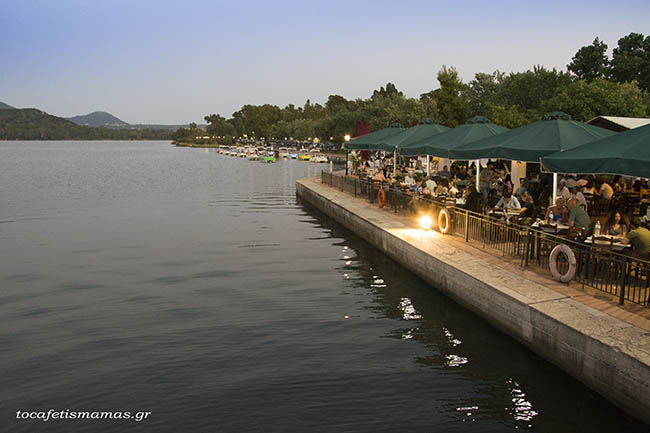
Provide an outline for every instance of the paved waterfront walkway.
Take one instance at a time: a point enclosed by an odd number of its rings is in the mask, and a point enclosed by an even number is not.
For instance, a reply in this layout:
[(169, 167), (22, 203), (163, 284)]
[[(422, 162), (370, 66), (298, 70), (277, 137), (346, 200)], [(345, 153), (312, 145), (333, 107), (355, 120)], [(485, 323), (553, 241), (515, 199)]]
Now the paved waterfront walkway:
[[(646, 331), (650, 331), (650, 308), (628, 302), (624, 306), (618, 305), (618, 298), (605, 292), (588, 287), (583, 288), (580, 284), (573, 282), (569, 285), (558, 282), (550, 277), (550, 272), (534, 266), (522, 269), (519, 259), (501, 256), (501, 252), (470, 243), (466, 243), (463, 239), (452, 236), (446, 236), (434, 232), (429, 234), (442, 239), (456, 250), (465, 252), (494, 268), (499, 268), (552, 291), (556, 293), (557, 297), (572, 299), (587, 306)], [(371, 204), (364, 199), (340, 191), (327, 185), (322, 185), (319, 178), (301, 179), (304, 184), (309, 184), (310, 188), (326, 188), (328, 194), (360, 211), (368, 220), (378, 225), (394, 228), (414, 229), (418, 226), (414, 217), (399, 215), (387, 208), (381, 209), (375, 204)], [(421, 231), (413, 230), (409, 237), (408, 231), (404, 233), (416, 243), (421, 244)]]

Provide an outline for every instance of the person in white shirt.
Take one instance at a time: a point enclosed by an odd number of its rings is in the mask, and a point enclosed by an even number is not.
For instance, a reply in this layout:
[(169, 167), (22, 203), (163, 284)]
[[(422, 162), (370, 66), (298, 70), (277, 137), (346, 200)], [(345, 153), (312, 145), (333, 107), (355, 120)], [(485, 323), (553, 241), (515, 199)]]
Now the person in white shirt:
[(569, 189), (566, 185), (564, 181), (560, 181), (558, 195), (561, 195), (567, 201), (570, 197), (571, 193)]
[(607, 182), (603, 182), (599, 190), (599, 194), (606, 200), (611, 200), (612, 196), (613, 196), (614, 192), (612, 188)]
[(517, 198), (510, 193), (512, 192), (506, 191), (494, 208), (505, 209), (521, 209), (521, 206)]
[(404, 179), (404, 184), (410, 187), (410, 186), (415, 185), (415, 180), (409, 175), (411, 174), (406, 174), (405, 178)]
[(585, 196), (580, 191), (580, 187), (576, 184), (573, 188), (571, 193), (570, 198), (573, 198), (577, 200), (579, 207), (580, 205), (583, 209), (587, 210), (587, 202)]
[(425, 185), (428, 190), (430, 194), (433, 194), (435, 192), (437, 185), (437, 183), (433, 180), (431, 178), (427, 177), (425, 183)]
[(456, 188), (454, 183), (450, 183), (450, 187), (448, 191), (449, 195), (452, 197), (456, 197), (459, 191), (457, 188)]

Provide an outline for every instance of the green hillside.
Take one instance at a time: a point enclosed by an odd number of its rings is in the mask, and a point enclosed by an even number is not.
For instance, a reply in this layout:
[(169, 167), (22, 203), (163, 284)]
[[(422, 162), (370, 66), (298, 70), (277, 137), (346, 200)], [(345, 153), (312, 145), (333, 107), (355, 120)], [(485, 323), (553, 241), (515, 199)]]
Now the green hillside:
[(48, 114), (37, 109), (0, 110), (0, 140), (62, 140), (66, 139), (81, 140), (167, 140), (171, 139), (171, 131), (165, 130), (139, 129), (120, 129), (98, 128), (86, 126), (80, 126), (68, 120)]
[(65, 119), (71, 121), (74, 123), (81, 126), (102, 127), (118, 127), (129, 126), (129, 124), (116, 117), (109, 113), (101, 111), (97, 111), (92, 113), (67, 118)]

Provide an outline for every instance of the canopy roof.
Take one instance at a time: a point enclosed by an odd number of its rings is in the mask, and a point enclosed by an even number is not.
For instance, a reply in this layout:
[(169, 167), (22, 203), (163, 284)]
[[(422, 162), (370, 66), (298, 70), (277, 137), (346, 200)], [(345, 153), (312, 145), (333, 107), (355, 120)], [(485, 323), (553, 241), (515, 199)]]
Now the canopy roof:
[(404, 130), (403, 126), (398, 123), (392, 123), (389, 127), (352, 139), (351, 141), (344, 144), (344, 149), (351, 150), (378, 150), (380, 143), (386, 138)]
[(425, 118), (417, 125), (413, 126), (398, 133), (386, 137), (379, 145), (379, 149), (389, 152), (393, 152), (397, 147), (401, 153), (412, 144), (421, 140), (430, 138), (449, 130), (448, 127), (441, 125), (429, 118)]
[(541, 157), (560, 151), (571, 149), (580, 145), (616, 134), (612, 131), (571, 120), (570, 116), (561, 112), (553, 112), (544, 116), (542, 120), (461, 146), (450, 148), (449, 157), (453, 159), (475, 159), (494, 158), (530, 162), (538, 162)]
[(508, 129), (494, 124), (487, 118), (480, 116), (475, 116), (465, 124), (453, 129), (450, 129), (437, 135), (420, 140), (400, 149), (401, 154), (412, 156), (417, 155), (427, 155), (448, 158), (450, 149), (465, 145), (483, 138), (499, 134), (508, 131)]
[(557, 152), (541, 159), (545, 169), (553, 172), (566, 173), (593, 174), (615, 174), (639, 177), (650, 178), (650, 124), (630, 130), (562, 152)]

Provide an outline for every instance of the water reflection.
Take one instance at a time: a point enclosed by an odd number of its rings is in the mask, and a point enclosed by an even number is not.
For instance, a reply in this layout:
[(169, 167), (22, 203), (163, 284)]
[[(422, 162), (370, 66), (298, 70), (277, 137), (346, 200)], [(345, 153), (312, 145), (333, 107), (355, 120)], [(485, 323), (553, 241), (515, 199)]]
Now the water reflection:
[[(468, 431), (467, 421), (476, 426), (473, 431), (506, 431), (524, 428), (535, 431), (621, 431), (620, 422), (625, 422), (627, 431), (645, 431), (647, 427), (628, 416), (591, 391), (556, 368), (542, 360), (470, 312), (448, 299), (364, 241), (306, 203), (299, 202), (318, 224), (330, 231), (330, 236), (343, 239), (340, 272), (342, 279), (372, 294), (372, 302), (358, 307), (373, 314), (369, 317), (376, 320), (392, 320), (393, 326), (383, 337), (402, 341), (404, 354), (418, 352), (412, 359), (413, 365), (422, 370), (431, 372), (431, 377), (423, 376), (422, 380), (433, 380), (436, 384), (429, 391), (432, 399), (437, 400), (432, 409), (443, 417), (463, 425), (461, 431)], [(447, 389), (443, 384), (453, 377), (455, 389)], [(414, 350), (412, 344), (417, 344), (422, 350)]]

